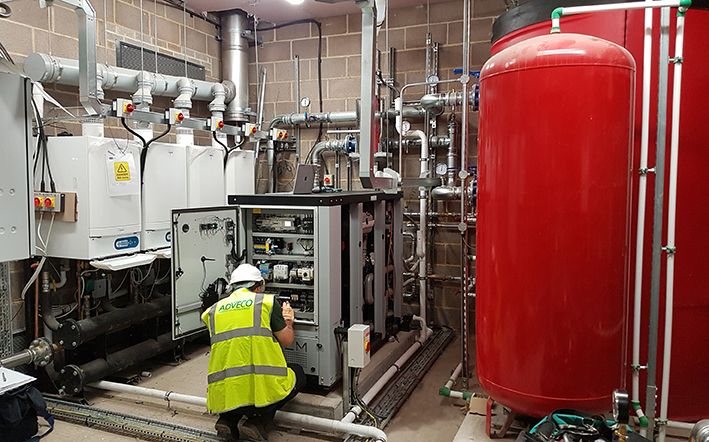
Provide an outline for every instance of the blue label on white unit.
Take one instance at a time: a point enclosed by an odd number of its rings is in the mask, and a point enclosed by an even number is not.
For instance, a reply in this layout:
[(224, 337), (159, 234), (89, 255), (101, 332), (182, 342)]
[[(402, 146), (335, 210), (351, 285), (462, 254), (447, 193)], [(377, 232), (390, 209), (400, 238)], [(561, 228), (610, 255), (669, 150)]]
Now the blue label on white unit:
[(114, 243), (114, 247), (116, 250), (120, 250), (134, 248), (138, 247), (139, 243), (139, 238), (136, 236), (127, 237), (117, 238)]
[(167, 232), (165, 235), (165, 241), (169, 243), (170, 241), (171, 243), (171, 232)]

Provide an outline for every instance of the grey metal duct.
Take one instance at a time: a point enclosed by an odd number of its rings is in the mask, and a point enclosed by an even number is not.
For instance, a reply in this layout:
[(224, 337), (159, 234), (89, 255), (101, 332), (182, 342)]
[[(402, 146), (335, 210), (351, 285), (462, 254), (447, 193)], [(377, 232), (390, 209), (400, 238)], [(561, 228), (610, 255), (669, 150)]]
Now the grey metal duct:
[(246, 112), (249, 107), (248, 78), (248, 40), (244, 37), (248, 24), (247, 13), (242, 10), (225, 11), (220, 14), (222, 30), (222, 77), (223, 83), (228, 90), (233, 93), (233, 98), (230, 102), (224, 115), (226, 121), (249, 122)]

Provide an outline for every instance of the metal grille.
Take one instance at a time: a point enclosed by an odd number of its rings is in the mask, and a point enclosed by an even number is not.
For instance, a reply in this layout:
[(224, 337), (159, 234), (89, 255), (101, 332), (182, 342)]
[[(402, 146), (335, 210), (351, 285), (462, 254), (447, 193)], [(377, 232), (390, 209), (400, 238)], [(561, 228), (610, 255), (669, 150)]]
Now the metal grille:
[(213, 432), (156, 420), (96, 408), (51, 398), (45, 397), (48, 411), (56, 418), (77, 424), (81, 424), (113, 433), (126, 435), (135, 437), (141, 440), (160, 442), (164, 441), (185, 442), (222, 442), (227, 440)]
[(308, 362), (307, 353), (293, 350), (292, 349), (284, 348), (284, 355), (287, 363), (297, 364), (305, 369), (307, 373)]
[(0, 264), (0, 357), (10, 356), (13, 352), (12, 325), (12, 310), (11, 295), (10, 278), (8, 264), (4, 262)]
[[(141, 47), (123, 42), (117, 42), (116, 61), (118, 67), (136, 70), (141, 70)], [(185, 77), (185, 60), (167, 55), (158, 53), (157, 57), (158, 73), (172, 76)], [(191, 62), (187, 62), (187, 77), (191, 79), (201, 80), (205, 80), (205, 67)], [(142, 60), (144, 70), (150, 72), (156, 72), (155, 65), (155, 52), (144, 48)]]

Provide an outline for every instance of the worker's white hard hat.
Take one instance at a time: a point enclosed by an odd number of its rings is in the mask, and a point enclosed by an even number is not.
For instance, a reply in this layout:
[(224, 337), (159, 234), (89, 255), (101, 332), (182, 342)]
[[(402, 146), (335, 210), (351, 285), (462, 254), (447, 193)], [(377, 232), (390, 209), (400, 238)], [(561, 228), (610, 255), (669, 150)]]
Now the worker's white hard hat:
[(254, 282), (261, 282), (264, 280), (261, 273), (259, 269), (254, 266), (250, 264), (245, 263), (240, 265), (233, 271), (231, 275), (230, 284), (253, 281)]

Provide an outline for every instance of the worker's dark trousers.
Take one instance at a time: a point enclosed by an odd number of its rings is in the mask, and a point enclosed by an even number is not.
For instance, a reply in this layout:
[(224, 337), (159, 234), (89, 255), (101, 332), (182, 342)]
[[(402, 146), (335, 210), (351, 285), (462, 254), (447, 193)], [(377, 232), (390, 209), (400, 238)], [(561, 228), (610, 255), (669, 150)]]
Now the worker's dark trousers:
[(301, 366), (294, 364), (288, 364), (288, 367), (294, 372), (296, 380), (295, 386), (289, 395), (280, 401), (265, 407), (245, 406), (220, 414), (220, 417), (224, 417), (235, 426), (243, 416), (251, 417), (258, 416), (270, 421), (274, 418), (276, 411), (283, 407), (289, 401), (295, 397), (306, 386), (306, 376)]

